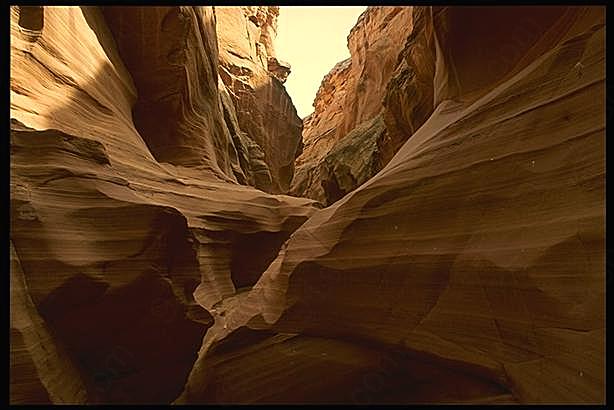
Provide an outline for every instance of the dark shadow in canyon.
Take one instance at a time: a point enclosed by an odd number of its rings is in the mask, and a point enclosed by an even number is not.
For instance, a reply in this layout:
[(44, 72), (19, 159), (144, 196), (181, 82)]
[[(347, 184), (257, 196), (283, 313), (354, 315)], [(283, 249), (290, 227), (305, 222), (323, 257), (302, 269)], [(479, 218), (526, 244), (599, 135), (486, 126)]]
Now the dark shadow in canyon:
[[(212, 322), (211, 316), (203, 309), (195, 305), (192, 294), (198, 283), (198, 266), (192, 238), (183, 216), (173, 209), (158, 206), (123, 203), (108, 197), (95, 189), (72, 193), (97, 198), (99, 208), (84, 207), (72, 211), (70, 225), (42, 223), (37, 211), (34, 217), (24, 218), (15, 210), (11, 219), (11, 239), (14, 244), (36, 307), (58, 344), (64, 348), (86, 385), (89, 403), (169, 403), (180, 393), (195, 360), (205, 330)], [(80, 156), (100, 165), (109, 166), (101, 144), (51, 129), (43, 131), (26, 130), (13, 120), (11, 140), (12, 161), (17, 166), (64, 156)], [(82, 247), (97, 246), (100, 253), (108, 255), (104, 262), (68, 264), (47, 255), (53, 254), (47, 241), (60, 240), (63, 231), (76, 232), (86, 239), (71, 245), (71, 251), (78, 255)], [(50, 200), (37, 203), (35, 208), (44, 213), (53, 212), (52, 200), (55, 189), (61, 188), (64, 181), (72, 181), (82, 187), (91, 183), (70, 172), (59, 177), (51, 166), (51, 173), (37, 176), (47, 179), (38, 185), (36, 192)], [(48, 277), (66, 279), (49, 294), (40, 294), (37, 290), (45, 286)], [(123, 249), (129, 240), (142, 244), (142, 249), (126, 257)], [(11, 201), (11, 209), (21, 209), (29, 203), (15, 199)], [(119, 230), (120, 238), (111, 236)], [(90, 145), (101, 149), (89, 150)], [(48, 232), (44, 238), (40, 232)]]
[(35, 31), (40, 31), (43, 29), (44, 21), (44, 10), (42, 6), (19, 6), (19, 19), (18, 23), (20, 27), (30, 30)]
[[(301, 334), (273, 334), (269, 331), (260, 331), (241, 327), (221, 341), (214, 344), (207, 354), (209, 376), (201, 391), (193, 393), (192, 402), (207, 404), (291, 404), (295, 403), (314, 404), (415, 404), (469, 402), (476, 397), (495, 401), (514, 402), (508, 389), (490, 380), (488, 375), (480, 373), (480, 369), (469, 369), (452, 362), (401, 347), (380, 344), (354, 338), (330, 337)], [(277, 375), (274, 380), (259, 376), (272, 371)], [(232, 369), (244, 369), (239, 377)], [(249, 382), (249, 388), (241, 388), (241, 384)]]
[(264, 231), (251, 233), (231, 232), (215, 232), (211, 231), (207, 235), (217, 241), (228, 243), (230, 248), (230, 271), (232, 281), (236, 289), (247, 289), (255, 285), (270, 264), (277, 256), (280, 248), (290, 235), (292, 231), (284, 232), (266, 232)]

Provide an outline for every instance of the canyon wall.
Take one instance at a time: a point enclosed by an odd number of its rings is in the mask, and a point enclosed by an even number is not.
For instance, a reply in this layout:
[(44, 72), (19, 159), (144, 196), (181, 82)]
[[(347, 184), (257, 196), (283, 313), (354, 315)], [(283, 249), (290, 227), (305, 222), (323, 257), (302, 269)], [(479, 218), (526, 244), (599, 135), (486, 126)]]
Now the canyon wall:
[(322, 210), (315, 200), (270, 193), (287, 189), (295, 156), (300, 150), (300, 123), (282, 86), (288, 65), (273, 59), (276, 7), (63, 7), (11, 6), (10, 347), (10, 403), (165, 403), (188, 404), (223, 403), (605, 403), (605, 7), (445, 7), (369, 8), (350, 35), (352, 59), (340, 63), (324, 80), (316, 101), (316, 112), (306, 121), (305, 150), (297, 162), (296, 184), (309, 196), (331, 205)]
[(251, 155), (255, 160), (252, 166), (253, 180), (250, 184), (268, 192), (279, 193), (287, 192), (294, 174), (294, 162), (302, 147), (301, 142), (302, 123), (290, 98), (282, 84), (290, 72), (290, 65), (276, 59), (273, 40), (276, 36), (279, 8), (275, 6), (247, 6), (243, 7), (215, 7), (217, 33), (220, 49), (220, 75), (236, 110), (238, 124), (256, 155)]
[[(370, 6), (360, 17), (348, 36), (349, 59), (338, 63), (323, 80), (314, 101), (314, 112), (305, 119), (303, 132), (304, 148), (296, 163), (296, 174), (290, 191), (292, 195), (310, 197), (328, 206), (365, 182), (379, 171), (432, 111), (432, 84), (434, 73), (435, 50), (429, 22), (430, 13), (428, 8), (401, 6)], [(359, 150), (361, 161), (353, 158)]]
[(219, 79), (215, 17), (212, 7), (15, 7), (11, 7), (11, 394), (11, 403), (168, 403), (179, 395), (212, 318), (207, 309), (240, 288), (249, 288), (276, 255), (280, 245), (315, 209), (310, 200), (271, 195), (245, 185), (249, 169), (243, 168), (238, 153), (250, 147), (230, 133), (233, 105), (224, 102), (224, 88)]
[[(434, 45), (433, 112), (379, 173), (332, 205), (315, 213), (294, 233), (251, 291), (226, 300), (222, 310), (217, 312), (178, 403), (286, 402), (293, 391), (307, 402), (400, 403), (605, 403), (605, 192), (605, 9), (601, 7), (509, 7), (426, 7), (428, 29)], [(415, 88), (409, 86), (397, 89), (398, 100), (409, 99)]]

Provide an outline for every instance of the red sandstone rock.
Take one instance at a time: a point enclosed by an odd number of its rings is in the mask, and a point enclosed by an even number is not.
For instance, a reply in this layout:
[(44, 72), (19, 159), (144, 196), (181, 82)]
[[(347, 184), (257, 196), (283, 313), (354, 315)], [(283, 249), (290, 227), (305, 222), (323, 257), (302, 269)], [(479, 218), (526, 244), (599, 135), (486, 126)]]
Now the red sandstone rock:
[(290, 98), (282, 84), (290, 72), (289, 64), (277, 61), (273, 44), (276, 33), (279, 8), (275, 6), (247, 6), (243, 7), (215, 7), (216, 25), (220, 54), (220, 75), (229, 92), (237, 113), (238, 124), (253, 144), (259, 147), (263, 154), (262, 160), (268, 169), (256, 166), (254, 186), (269, 192), (278, 193), (287, 193), (294, 174), (294, 159), (300, 152), (302, 123)]
[[(20, 26), (20, 7), (11, 8), (11, 239), (22, 276), (13, 265), (11, 343), (13, 366), (10, 402), (51, 401), (55, 403), (168, 403), (180, 393), (211, 317), (205, 309), (240, 287), (251, 286), (277, 253), (278, 245), (314, 211), (309, 200), (270, 195), (235, 182), (240, 169), (221, 109), (212, 11), (208, 8), (168, 7), (126, 9), (87, 7), (45, 7), (42, 31), (33, 31)], [(244, 245), (255, 239), (261, 248)]]
[[(399, 49), (388, 79), (353, 102), (354, 129), (338, 140), (313, 135), (302, 165), (321, 155), (337, 185), (326, 185), (325, 195), (338, 201), (318, 211), (311, 200), (266, 193), (245, 184), (264, 183), (273, 158), (282, 158), (280, 149), (254, 140), (241, 122), (235, 89), (219, 79), (217, 49), (221, 12), (207, 7), (112, 8), (107, 7), (11, 7), (11, 290), (10, 403), (605, 403), (604, 193), (605, 189), (605, 9), (601, 7), (418, 7), (411, 9), (413, 29)], [(343, 63), (323, 83), (310, 129), (344, 130), (334, 93), (350, 95)], [(228, 14), (260, 30), (260, 53), (244, 67), (263, 67), (271, 61), (274, 7), (248, 7)], [(378, 13), (370, 10), (360, 21), (355, 36), (373, 42)], [(364, 62), (367, 81), (378, 73), (369, 63), (369, 48), (354, 44)], [(250, 93), (245, 107), (264, 97)], [(383, 101), (362, 100), (377, 93)], [(227, 37), (252, 47), (243, 37)], [(283, 98), (279, 110), (289, 112)]]
[[(433, 25), (436, 44), (434, 112), (378, 174), (334, 204), (314, 214), (289, 240), (252, 290), (228, 300), (210, 328), (179, 402), (208, 401), (207, 386), (235, 382), (218, 376), (220, 355), (216, 349), (243, 327), (373, 344), (386, 351), (395, 345), (449, 369), (483, 381), (467, 389), (453, 390), (458, 380), (449, 384), (428, 382), (400, 402), (480, 402), (515, 401), (523, 403), (604, 403), (605, 395), (604, 182), (605, 13), (603, 7), (576, 7), (536, 8), (518, 6), (505, 8), (450, 7), (433, 9)], [(282, 391), (302, 382), (299, 375), (276, 380), (241, 400), (258, 403), (267, 392)], [(233, 348), (233, 369), (243, 369), (243, 382), (250, 385), (251, 354), (245, 349)], [(491, 71), (470, 56), (479, 49), (486, 61), (498, 62)], [(314, 384), (324, 386), (320, 374)]]
[[(323, 80), (314, 102), (314, 113), (305, 119), (303, 132), (304, 148), (296, 163), (297, 167), (291, 190), (291, 195), (311, 197), (328, 206), (365, 182), (379, 171), (432, 111), (432, 84), (434, 73), (434, 50), (429, 9), (404, 6), (371, 6), (361, 15), (348, 37), (348, 47), (352, 58), (337, 64)], [(347, 155), (360, 150), (362, 162), (355, 161), (351, 164)], [(343, 167), (332, 165), (344, 163)], [(405, 126), (408, 122), (413, 128)]]

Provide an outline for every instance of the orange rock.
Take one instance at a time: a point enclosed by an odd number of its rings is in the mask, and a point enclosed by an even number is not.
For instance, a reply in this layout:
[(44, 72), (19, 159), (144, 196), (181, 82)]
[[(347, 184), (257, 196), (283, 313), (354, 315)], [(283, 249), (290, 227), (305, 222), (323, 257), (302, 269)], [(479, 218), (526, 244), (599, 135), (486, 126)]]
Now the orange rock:
[(279, 10), (278, 6), (261, 6), (227, 7), (215, 7), (216, 25), (220, 54), (220, 75), (228, 90), (236, 111), (239, 126), (249, 140), (251, 145), (258, 147), (262, 153), (261, 161), (253, 166), (254, 178), (253, 185), (260, 189), (274, 193), (287, 193), (294, 174), (294, 161), (301, 149), (301, 137), (302, 123), (290, 98), (282, 84), (290, 73), (290, 65), (276, 59), (273, 42), (276, 34)]
[[(250, 183), (277, 193), (286, 190), (300, 139), (279, 130), (293, 128), (293, 108), (278, 78), (285, 72), (272, 49), (277, 8), (146, 7), (128, 8), (12, 6), (11, 11), (10, 402), (17, 403), (605, 403), (605, 109), (605, 9), (601, 7), (449, 7), (369, 8), (350, 35), (352, 59), (337, 66), (323, 82), (308, 126), (305, 151), (297, 164), (315, 169), (301, 190), (335, 203), (319, 211), (314, 200), (262, 192)], [(253, 110), (251, 122), (244, 110), (261, 107), (281, 117), (277, 123)]]
[[(198, 352), (205, 329), (213, 323), (206, 309), (241, 287), (252, 285), (277, 253), (279, 245), (315, 210), (310, 200), (271, 195), (236, 182), (242, 170), (224, 117), (217, 71), (217, 42), (211, 7), (100, 8), (96, 7), (44, 7), (42, 29), (22, 28), (22, 8), (11, 7), (11, 235), (13, 267), (11, 273), (11, 403), (50, 401), (56, 403), (168, 403), (178, 396)], [(258, 241), (260, 247), (245, 246), (252, 240)]]
[[(304, 120), (303, 140), (305, 146), (296, 163), (296, 173), (290, 193), (297, 196), (305, 196), (329, 205), (361, 185), (383, 168), (401, 146), (432, 111), (432, 85), (435, 59), (429, 8), (402, 6), (371, 6), (361, 15), (348, 37), (348, 47), (351, 55), (350, 59), (338, 63), (323, 80), (314, 102), (314, 112)], [(348, 158), (355, 155), (359, 150), (361, 161), (353, 161)], [(407, 121), (413, 127), (406, 127)]]
[[(559, 7), (537, 8), (516, 6), (507, 8), (458, 7), (432, 8), (435, 48), (434, 111), (377, 175), (332, 205), (315, 213), (291, 237), (252, 290), (226, 301), (224, 314), (215, 317), (179, 402), (202, 402), (204, 386), (234, 379), (216, 379), (222, 354), (217, 352), (243, 327), (361, 343), (389, 352), (393, 345), (449, 369), (442, 375), (415, 386), (414, 394), (398, 400), (404, 403), (435, 402), (605, 403), (605, 388), (604, 190), (605, 186), (605, 15), (603, 7)], [(301, 375), (287, 375), (276, 365), (269, 377), (275, 381), (242, 398), (243, 402), (261, 402), (266, 395), (304, 382)], [(242, 381), (249, 386), (259, 376), (247, 350), (229, 346), (234, 369), (242, 369)], [(474, 56), (479, 49), (496, 64), (490, 73)], [(354, 363), (353, 370), (369, 374), (369, 365)], [(324, 389), (321, 373), (316, 373), (311, 383)], [(460, 379), (450, 377), (457, 370), (466, 375)], [(402, 392), (389, 383), (390, 395)], [(578, 77), (575, 67), (580, 63), (584, 74)], [(447, 374), (451, 382), (439, 382)], [(351, 393), (344, 389), (336, 397)], [(484, 383), (468, 383), (474, 378)]]

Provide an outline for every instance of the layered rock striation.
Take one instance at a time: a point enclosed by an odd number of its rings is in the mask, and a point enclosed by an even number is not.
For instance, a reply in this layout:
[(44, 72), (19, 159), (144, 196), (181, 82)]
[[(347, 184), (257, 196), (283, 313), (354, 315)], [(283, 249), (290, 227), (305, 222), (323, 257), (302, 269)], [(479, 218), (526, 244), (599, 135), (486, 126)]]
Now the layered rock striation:
[[(249, 147), (233, 134), (232, 109), (219, 78), (215, 18), (211, 7), (39, 7), (32, 9), (11, 7), (11, 299), (11, 403), (47, 402), (66, 403), (167, 403), (179, 396), (212, 316), (205, 310), (240, 288), (250, 288), (276, 254), (281, 243), (314, 211), (311, 200), (271, 195), (243, 184), (249, 175), (238, 153), (250, 160)], [(255, 240), (260, 247), (245, 246)]]
[[(434, 111), (382, 170), (354, 191), (314, 215), (293, 234), (252, 290), (227, 300), (209, 331), (178, 403), (232, 401), (235, 383), (258, 388), (241, 392), (241, 402), (286, 402), (288, 391), (309, 389), (311, 401), (339, 402), (460, 403), (604, 403), (605, 391), (604, 189), (605, 185), (605, 15), (603, 7), (513, 7), (434, 7), (426, 9), (435, 47), (433, 94)], [(401, 350), (410, 360), (395, 368), (377, 355)], [(255, 357), (272, 355), (265, 383)], [(248, 348), (236, 342), (249, 330), (256, 333)], [(333, 345), (330, 341), (349, 342), (353, 348)], [(321, 378), (320, 365), (331, 377)], [(414, 379), (410, 387), (398, 382)], [(347, 357), (352, 348), (363, 349)]]
[[(258, 124), (282, 128), (276, 121), (246, 124), (240, 110), (261, 99), (280, 113), (291, 113), (283, 93), (271, 99), (285, 71), (272, 63), (275, 7), (68, 7), (12, 6), (11, 10), (10, 403), (165, 403), (188, 404), (223, 403), (605, 403), (605, 7), (459, 7), (369, 8), (352, 32), (353, 58), (338, 65), (323, 83), (307, 130), (313, 133), (297, 168), (319, 161), (313, 169), (328, 177), (317, 195), (334, 204), (320, 210), (314, 200), (264, 192), (283, 191), (281, 168), (297, 151), (282, 135), (263, 131), (284, 140), (270, 147), (251, 133)], [(239, 94), (225, 76), (224, 55), (232, 39), (248, 49), (244, 59), (246, 94)], [(396, 40), (397, 53), (376, 35), (378, 26)], [(232, 34), (232, 21), (248, 31), (250, 40)], [(368, 49), (381, 40), (382, 53), (372, 56)], [(263, 79), (263, 96), (252, 85)]]

